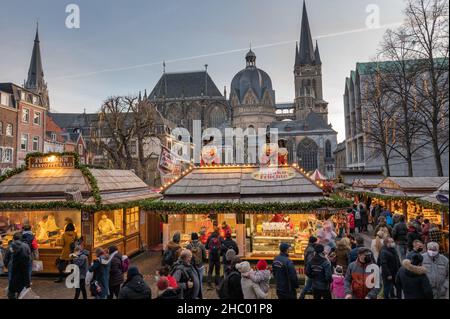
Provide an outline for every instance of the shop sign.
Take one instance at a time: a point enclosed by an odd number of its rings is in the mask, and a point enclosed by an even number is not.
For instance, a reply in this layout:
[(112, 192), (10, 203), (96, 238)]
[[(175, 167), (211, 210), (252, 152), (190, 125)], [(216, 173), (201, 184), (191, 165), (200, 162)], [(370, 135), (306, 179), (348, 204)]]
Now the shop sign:
[(28, 169), (42, 169), (63, 168), (75, 168), (75, 160), (74, 156), (68, 155), (63, 156), (49, 155), (51, 156), (31, 157), (28, 160)]
[(438, 194), (437, 193), (436, 198), (441, 204), (448, 204), (449, 202), (449, 198), (446, 196), (442, 194)]
[(272, 169), (268, 168), (270, 169), (265, 169), (257, 171), (252, 174), (252, 178), (259, 181), (267, 181), (272, 182), (289, 180), (295, 178), (295, 171), (291, 169), (280, 168)]
[(262, 230), (265, 231), (284, 231), (289, 229), (289, 223), (283, 222), (264, 222), (262, 225)]

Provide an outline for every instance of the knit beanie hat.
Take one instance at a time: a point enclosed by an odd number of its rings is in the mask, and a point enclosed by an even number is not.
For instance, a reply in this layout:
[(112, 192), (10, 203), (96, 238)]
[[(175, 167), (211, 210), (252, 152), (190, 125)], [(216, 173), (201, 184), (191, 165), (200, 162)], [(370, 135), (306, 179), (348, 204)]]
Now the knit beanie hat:
[(314, 246), (314, 250), (316, 254), (320, 254), (324, 252), (324, 250), (325, 250), (323, 245), (319, 244), (315, 244)]
[(234, 258), (235, 256), (236, 258), (236, 252), (232, 249), (230, 249), (226, 252), (225, 257), (228, 262), (231, 262)]
[(159, 291), (162, 291), (168, 289), (169, 285), (169, 281), (167, 277), (160, 277), (160, 278), (157, 283), (157, 287)]
[(280, 251), (283, 252), (287, 252), (288, 250), (291, 246), (290, 244), (286, 243), (281, 243), (279, 247)]
[(257, 269), (260, 270), (266, 270), (268, 266), (267, 262), (264, 260), (259, 260), (256, 266)]
[(244, 262), (237, 264), (236, 267), (237, 270), (242, 273), (246, 273), (250, 271), (251, 271), (251, 267), (249, 263), (250, 262), (245, 261)]
[(133, 266), (129, 268), (127, 274), (127, 278), (130, 279), (135, 276), (140, 274), (138, 268), (134, 266)]
[(198, 240), (199, 238), (198, 233), (195, 233), (195, 232), (191, 234), (191, 240)]

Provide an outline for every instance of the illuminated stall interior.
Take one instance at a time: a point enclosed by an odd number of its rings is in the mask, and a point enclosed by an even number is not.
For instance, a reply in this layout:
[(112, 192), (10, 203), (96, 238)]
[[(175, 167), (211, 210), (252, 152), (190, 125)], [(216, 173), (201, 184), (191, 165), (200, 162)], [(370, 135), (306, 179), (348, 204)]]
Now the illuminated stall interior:
[[(224, 205), (231, 204), (245, 204), (294, 203), (307, 202), (323, 199), (323, 194), (320, 182), (316, 183), (310, 179), (303, 171), (295, 166), (282, 166), (268, 170), (253, 166), (224, 166), (196, 167), (188, 174), (162, 190), (164, 195), (163, 202), (171, 203)], [(202, 233), (202, 227), (208, 233), (212, 232), (215, 224), (222, 230), (224, 221), (231, 230), (232, 235), (238, 244), (241, 256), (245, 259), (272, 259), (279, 251), (279, 243), (288, 242), (292, 244), (291, 256), (298, 261), (303, 257), (303, 251), (307, 244), (308, 237), (319, 229), (323, 221), (330, 218), (333, 213), (326, 209), (296, 212), (272, 212), (269, 207), (267, 212), (259, 213), (252, 211), (237, 213), (223, 209), (219, 212), (212, 211), (201, 213), (183, 213), (169, 212), (164, 231), (165, 244), (170, 240), (175, 232), (181, 232), (183, 244), (189, 240), (192, 232)]]
[[(24, 225), (30, 225), (39, 245), (39, 255), (44, 264), (44, 272), (56, 272), (55, 261), (60, 255), (62, 250), (61, 238), (67, 223), (73, 223), (78, 237), (83, 236), (86, 248), (93, 253), (96, 247), (107, 248), (114, 244), (125, 254), (131, 255), (141, 250), (141, 243), (146, 235), (145, 226), (145, 214), (141, 214), (141, 208), (131, 205), (145, 199), (154, 199), (161, 196), (151, 191), (146, 184), (131, 171), (88, 169), (89, 174), (94, 177), (99, 191), (97, 194), (92, 191), (93, 187), (85, 173), (76, 167), (73, 157), (69, 156), (61, 156), (51, 161), (42, 160), (38, 158), (30, 161), (28, 169), (22, 172), (12, 176), (0, 183), (0, 234), (3, 240), (1, 245), (6, 248), (14, 233), (22, 230)], [(99, 200), (103, 211), (95, 211)], [(32, 166), (30, 163), (40, 163)], [(109, 205), (114, 209), (108, 209)]]

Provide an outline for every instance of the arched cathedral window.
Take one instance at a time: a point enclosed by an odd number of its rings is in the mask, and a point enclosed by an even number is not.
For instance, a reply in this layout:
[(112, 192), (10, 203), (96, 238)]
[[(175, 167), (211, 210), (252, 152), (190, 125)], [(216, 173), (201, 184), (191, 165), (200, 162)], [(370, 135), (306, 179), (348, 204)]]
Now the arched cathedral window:
[(325, 145), (325, 156), (326, 158), (330, 158), (332, 157), (331, 146), (331, 142), (328, 140), (326, 140)]
[(298, 144), (298, 154), (299, 166), (304, 168), (307, 171), (315, 171), (318, 167), (318, 147), (316, 143), (311, 139), (307, 138)]

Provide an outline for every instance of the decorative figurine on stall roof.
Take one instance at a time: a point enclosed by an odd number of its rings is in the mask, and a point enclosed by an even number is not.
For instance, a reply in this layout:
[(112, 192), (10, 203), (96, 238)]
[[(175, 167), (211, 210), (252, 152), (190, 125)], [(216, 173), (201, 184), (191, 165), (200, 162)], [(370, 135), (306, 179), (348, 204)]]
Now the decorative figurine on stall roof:
[(100, 232), (101, 235), (105, 235), (112, 234), (116, 232), (116, 228), (112, 220), (109, 219), (106, 214), (103, 214), (98, 224), (98, 228)]
[(288, 163), (288, 150), (286, 147), (286, 141), (280, 139), (278, 142), (278, 165), (287, 165)]
[(217, 146), (213, 145), (214, 138), (212, 135), (209, 140), (205, 140), (203, 141), (203, 145), (201, 153), (201, 165), (220, 165), (220, 161), (219, 152)]
[(44, 242), (48, 240), (49, 239), (47, 226), (48, 216), (46, 215), (44, 215), (41, 220), (40, 222), (39, 220), (38, 226), (36, 232), (36, 240), (39, 242)]
[(276, 164), (278, 160), (278, 144), (270, 143), (268, 143), (264, 145), (263, 152), (260, 160), (260, 164), (262, 167), (266, 167), (272, 164)]

